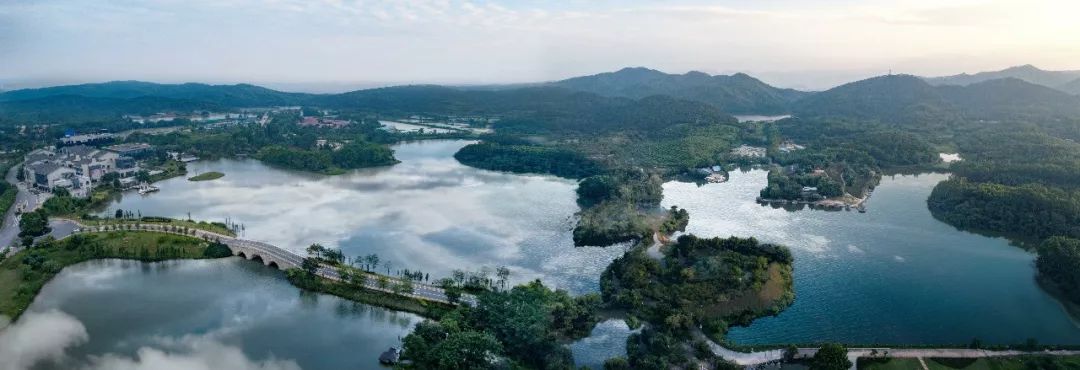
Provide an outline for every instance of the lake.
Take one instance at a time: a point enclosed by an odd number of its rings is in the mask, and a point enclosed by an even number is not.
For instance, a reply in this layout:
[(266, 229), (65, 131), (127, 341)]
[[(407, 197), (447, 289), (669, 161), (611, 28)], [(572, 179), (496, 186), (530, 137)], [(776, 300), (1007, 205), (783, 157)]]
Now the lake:
[[(63, 335), (73, 336), (65, 362), (39, 364), (35, 369), (60, 369), (88, 367), (99, 369), (136, 368), (129, 364), (140, 364), (146, 368), (194, 368), (192, 362), (209, 364), (211, 368), (310, 369), (376, 369), (378, 355), (391, 346), (400, 346), (400, 341), (421, 318), (417, 316), (353, 302), (327, 295), (303, 292), (288, 283), (281, 272), (238, 257), (221, 260), (177, 261), (155, 263), (115, 260), (91, 261), (66, 268), (46, 286), (17, 325), (27, 325), (27, 320), (54, 329), (34, 334), (36, 341), (61, 340)], [(86, 331), (81, 339), (78, 330), (64, 330), (66, 324), (80, 326)]]
[(511, 281), (520, 283), (540, 278), (547, 284), (577, 293), (597, 291), (600, 274), (610, 261), (622, 254), (626, 247), (575, 248), (570, 234), (576, 222), (575, 181), (550, 176), (509, 174), (476, 169), (459, 164), (452, 154), (472, 141), (438, 140), (394, 145), (395, 155), (402, 163), (389, 167), (359, 170), (335, 177), (275, 169), (254, 160), (201, 161), (187, 164), (190, 175), (214, 170), (226, 174), (220, 179), (195, 183), (179, 177), (157, 183), (162, 191), (145, 196), (130, 191), (100, 213), (111, 216), (117, 208), (146, 215), (186, 218), (215, 221), (230, 220), (245, 227), (240, 233), (244, 238), (268, 242), (301, 254), (312, 242), (341, 249), (348, 256), (379, 254), (383, 268), (421, 270), (433, 279), (450, 276), (453, 269), (482, 270), (505, 266), (512, 270)]
[(778, 316), (760, 319), (747, 328), (734, 328), (727, 337), (734, 342), (748, 344), (833, 341), (852, 343), (969, 343), (975, 336), (988, 343), (1019, 343), (1034, 337), (1042, 343), (1080, 344), (1080, 329), (1058, 302), (1037, 286), (1032, 254), (1008, 244), (1005, 239), (987, 237), (957, 230), (931, 217), (925, 201), (936, 184), (949, 176), (942, 174), (907, 175), (884, 178), (868, 201), (868, 213), (803, 210), (793, 212), (757, 204), (754, 197), (767, 183), (765, 170), (746, 172), (732, 172), (728, 183), (703, 185), (671, 182), (664, 185), (664, 206), (678, 205), (689, 210), (691, 218), (687, 231), (702, 236), (741, 236), (789, 246), (793, 250), (796, 302)]
[[(665, 183), (663, 207), (677, 205), (691, 211), (688, 232), (703, 236), (750, 236), (791, 247), (795, 258), (796, 302), (778, 316), (756, 320), (750, 327), (733, 329), (728, 337), (739, 344), (833, 341), (852, 343), (967, 343), (973, 336), (992, 343), (1017, 343), (1031, 336), (1043, 343), (1080, 343), (1080, 330), (1054, 299), (1038, 288), (1034, 280), (1033, 254), (1008, 245), (1006, 240), (961, 232), (932, 218), (924, 202), (935, 184), (948, 177), (941, 174), (886, 177), (868, 202), (869, 212), (788, 211), (754, 203), (755, 194), (766, 184), (766, 171), (733, 172), (727, 183), (702, 185), (674, 182)], [(432, 279), (449, 275), (454, 268), (477, 270), (508, 266), (516, 283), (537, 279), (577, 294), (597, 291), (599, 273), (628, 247), (574, 248), (570, 232), (576, 221), (575, 182), (550, 176), (505, 174), (471, 168), (458, 163), (451, 155), (470, 141), (442, 140), (394, 145), (400, 165), (360, 170), (336, 177), (274, 169), (253, 160), (202, 161), (188, 164), (191, 175), (214, 170), (225, 173), (222, 179), (195, 183), (179, 177), (158, 183), (162, 191), (145, 196), (129, 192), (100, 212), (106, 216), (119, 209), (150, 215), (242, 223), (242, 237), (273, 243), (300, 253), (312, 242), (340, 248), (349, 256), (377, 253), (393, 269), (406, 268), (430, 273)], [(35, 313), (58, 309), (85, 325), (90, 340), (70, 350), (76, 360), (109, 353), (122, 360), (140, 354), (143, 347), (181, 354), (219, 347), (229, 350), (237, 361), (277, 361), (317, 369), (340, 363), (370, 369), (371, 359), (406, 333), (419, 318), (316, 294), (302, 294), (274, 270), (236, 258), (216, 261), (180, 261), (156, 264), (116, 261), (89, 262), (68, 269), (46, 287), (31, 309)], [(592, 336), (570, 345), (579, 364), (597, 367), (608, 357), (623, 354), (629, 331), (621, 321), (607, 321), (596, 327)]]

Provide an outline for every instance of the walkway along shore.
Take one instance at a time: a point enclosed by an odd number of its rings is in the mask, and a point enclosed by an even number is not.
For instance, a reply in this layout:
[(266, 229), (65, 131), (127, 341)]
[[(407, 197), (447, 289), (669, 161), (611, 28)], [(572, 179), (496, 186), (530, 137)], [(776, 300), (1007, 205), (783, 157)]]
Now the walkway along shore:
[[(1030, 355), (1072, 356), (1080, 354), (1080, 350), (1056, 350), (1034, 351), (1002, 350), (998, 351), (977, 349), (951, 348), (899, 348), (880, 347), (876, 348), (848, 348), (848, 358), (852, 363), (852, 369), (855, 369), (858, 358), (979, 358)], [(739, 352), (724, 347), (707, 338), (700, 331), (693, 334), (709, 345), (713, 353), (726, 360), (742, 366), (752, 366), (779, 362), (784, 359), (784, 349), (779, 349), (751, 352)], [(795, 359), (812, 358), (819, 348), (798, 348)]]
[[(272, 264), (283, 270), (300, 267), (304, 258), (294, 253), (268, 243), (243, 239), (199, 229), (188, 228), (187, 233), (181, 232), (178, 227), (146, 223), (117, 225), (91, 226), (84, 225), (75, 220), (59, 218), (54, 218), (77, 225), (79, 233), (84, 233), (118, 231), (142, 231), (157, 232), (196, 237), (206, 240), (219, 242), (229, 247), (233, 254), (237, 256), (242, 255), (249, 260), (258, 257), (268, 266)], [(378, 285), (378, 278), (386, 278), (390, 284), (402, 283), (401, 279), (375, 273), (367, 273), (370, 277), (365, 280), (364, 288), (368, 289), (415, 299), (453, 305), (458, 303), (451, 302), (443, 288), (411, 281), (414, 292), (396, 292), (391, 289), (383, 288)], [(342, 281), (337, 269), (323, 264), (317, 271), (318, 276), (334, 281)], [(465, 304), (476, 305), (476, 296), (462, 293), (458, 301)]]

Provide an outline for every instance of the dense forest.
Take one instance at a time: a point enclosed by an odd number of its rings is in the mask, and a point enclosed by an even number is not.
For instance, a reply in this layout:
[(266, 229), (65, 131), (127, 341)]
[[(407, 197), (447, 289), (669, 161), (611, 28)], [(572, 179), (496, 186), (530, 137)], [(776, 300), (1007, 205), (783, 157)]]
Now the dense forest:
[(625, 309), (635, 318), (649, 323), (649, 327), (628, 340), (628, 360), (632, 368), (661, 369), (667, 364), (687, 365), (697, 355), (679, 349), (676, 343), (693, 341), (693, 332), (698, 330), (715, 339), (722, 338), (729, 325), (745, 325), (758, 316), (778, 313), (793, 301), (790, 251), (782, 246), (758, 243), (755, 239), (727, 238), (702, 239), (691, 235), (683, 235), (673, 244), (662, 249), (662, 260), (652, 258), (641, 248), (635, 248), (616, 260), (606, 269), (601, 278), (601, 289), (604, 300), (609, 306)]
[(536, 369), (575, 369), (570, 351), (561, 342), (586, 337), (598, 321), (597, 311), (600, 307), (601, 300), (596, 294), (571, 297), (564, 291), (553, 291), (536, 281), (505, 291), (491, 291), (480, 294), (476, 306), (459, 306), (439, 320), (421, 322), (404, 340), (404, 359), (411, 360), (404, 368), (425, 369), (484, 369), (507, 368)]

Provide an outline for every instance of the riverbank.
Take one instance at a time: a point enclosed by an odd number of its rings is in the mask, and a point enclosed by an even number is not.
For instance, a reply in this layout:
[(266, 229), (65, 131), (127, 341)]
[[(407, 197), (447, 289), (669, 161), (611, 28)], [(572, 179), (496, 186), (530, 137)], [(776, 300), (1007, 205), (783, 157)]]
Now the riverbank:
[(196, 238), (163, 233), (118, 231), (98, 234), (78, 235), (54, 241), (45, 241), (35, 247), (18, 252), (0, 261), (0, 314), (15, 320), (24, 312), (44, 285), (65, 267), (92, 259), (126, 259), (150, 262), (179, 259), (221, 258), (231, 256), (226, 247)]
[(320, 276), (313, 277), (305, 276), (305, 272), (298, 270), (289, 270), (286, 275), (288, 281), (295, 286), (302, 289), (336, 296), (348, 300), (405, 312), (413, 313), (429, 319), (437, 320), (455, 307), (454, 305), (427, 300), (423, 300), (369, 288), (365, 286), (358, 286)]

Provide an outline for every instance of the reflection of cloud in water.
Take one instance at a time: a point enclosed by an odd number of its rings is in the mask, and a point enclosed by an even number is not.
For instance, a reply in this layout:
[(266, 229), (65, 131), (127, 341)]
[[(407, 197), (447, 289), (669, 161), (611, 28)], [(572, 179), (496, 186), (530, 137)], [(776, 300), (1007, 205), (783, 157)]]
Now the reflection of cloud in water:
[(244, 225), (243, 237), (270, 242), (299, 253), (312, 242), (340, 248), (351, 256), (375, 253), (398, 268), (419, 269), (435, 277), (446, 276), (453, 269), (475, 269), (504, 265), (510, 268), (515, 283), (541, 277), (546, 283), (594, 290), (599, 273), (621, 250), (574, 248), (570, 232), (576, 207), (573, 181), (546, 176), (508, 174), (465, 167), (451, 157), (466, 141), (426, 141), (395, 146), (400, 163), (386, 168), (358, 170), (344, 175), (327, 177), (272, 169), (252, 160), (190, 163), (191, 172), (223, 171), (231, 181), (195, 183), (173, 179), (162, 183), (162, 191), (148, 197), (128, 197), (109, 209), (141, 210), (144, 215), (185, 216), (189, 210), (194, 218), (218, 221), (227, 218)]
[(41, 361), (58, 362), (65, 360), (65, 351), (69, 348), (85, 342), (89, 339), (85, 326), (76, 319), (60, 311), (52, 310), (45, 312), (33, 312), (23, 315), (20, 320), (0, 330), (0, 370), (19, 370), (28, 369)]

